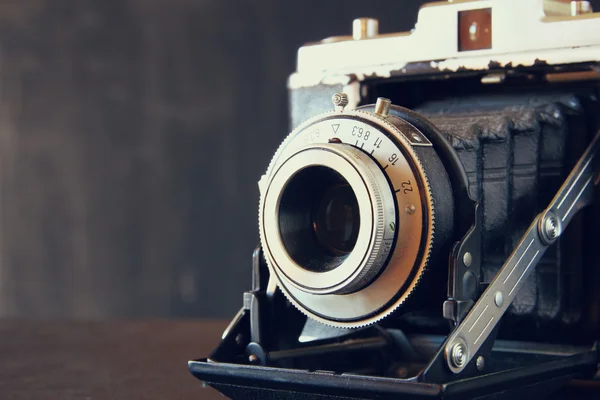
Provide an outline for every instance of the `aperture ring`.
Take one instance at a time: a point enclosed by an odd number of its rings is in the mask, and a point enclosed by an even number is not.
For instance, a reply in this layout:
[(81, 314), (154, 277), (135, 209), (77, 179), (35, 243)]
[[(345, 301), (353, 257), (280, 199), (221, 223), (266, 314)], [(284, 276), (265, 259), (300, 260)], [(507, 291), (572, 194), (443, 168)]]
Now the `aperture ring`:
[[(259, 226), (262, 246), (270, 273), (276, 280), (278, 286), (290, 302), (306, 315), (325, 324), (341, 327), (358, 327), (372, 324), (391, 314), (412, 297), (428, 267), (428, 262), (434, 238), (435, 210), (428, 178), (425, 171), (430, 162), (421, 163), (420, 157), (407, 138), (422, 134), (411, 125), (395, 118), (381, 118), (375, 114), (358, 110), (344, 110), (344, 113), (330, 112), (316, 116), (297, 127), (281, 144), (259, 184), (261, 195), (259, 210)], [(373, 160), (384, 174), (393, 193), (395, 211), (399, 218), (396, 222), (384, 226), (385, 231), (384, 238), (392, 242), (392, 246), (381, 270), (367, 285), (350, 293), (336, 294), (326, 294), (312, 293), (291, 283), (278, 266), (270, 249), (271, 241), (267, 236), (265, 223), (274, 216), (268, 213), (265, 206), (270, 183), (282, 164), (294, 154), (307, 146), (316, 145), (322, 146), (330, 143), (349, 145)], [(448, 195), (444, 192), (437, 196), (449, 201)]]

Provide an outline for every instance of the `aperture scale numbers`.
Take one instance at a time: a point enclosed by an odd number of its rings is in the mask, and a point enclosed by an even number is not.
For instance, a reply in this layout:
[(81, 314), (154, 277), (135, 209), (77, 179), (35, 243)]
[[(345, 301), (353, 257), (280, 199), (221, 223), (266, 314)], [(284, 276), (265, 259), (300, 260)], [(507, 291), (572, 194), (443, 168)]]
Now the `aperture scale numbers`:
[(304, 133), (304, 144), (307, 145), (311, 144), (315, 142), (319, 142), (321, 137), (320, 131), (319, 128), (313, 126), (308, 131)]
[[(304, 144), (311, 144), (317, 142), (324, 142), (335, 137), (342, 140), (343, 143), (347, 143), (355, 146), (372, 155), (378, 162), (385, 171), (391, 166), (396, 166), (401, 158), (396, 147), (390, 139), (377, 129), (366, 124), (356, 124), (356, 121), (350, 120), (337, 120), (333, 122), (325, 120), (306, 129), (302, 134), (304, 137)], [(399, 188), (394, 188), (394, 193), (407, 195), (413, 192), (413, 183), (409, 178), (401, 181)], [(381, 152), (389, 149), (391, 147), (396, 151), (384, 157)], [(324, 126), (327, 123), (328, 127)]]
[[(380, 166), (389, 179), (391, 189), (396, 198), (398, 210), (404, 210), (402, 215), (411, 216), (410, 219), (420, 219), (423, 210), (420, 206), (421, 200), (416, 184), (416, 177), (410, 165), (399, 147), (391, 137), (379, 128), (361, 121), (347, 118), (338, 118), (334, 119), (324, 119), (309, 126), (302, 130), (294, 140), (294, 145), (288, 146), (287, 151), (296, 151), (305, 145), (317, 143), (343, 143), (354, 146), (369, 154)], [(390, 245), (396, 232), (400, 229), (402, 218), (386, 228), (386, 238), (390, 240)]]

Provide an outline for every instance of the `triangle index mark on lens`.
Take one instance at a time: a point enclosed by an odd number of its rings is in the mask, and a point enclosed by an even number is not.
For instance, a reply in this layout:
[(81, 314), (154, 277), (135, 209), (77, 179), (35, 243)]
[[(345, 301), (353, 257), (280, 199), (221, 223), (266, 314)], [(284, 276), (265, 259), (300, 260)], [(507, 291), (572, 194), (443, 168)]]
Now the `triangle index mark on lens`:
[(340, 124), (333, 124), (331, 125), (333, 130), (334, 134), (337, 134), (337, 132), (340, 126)]

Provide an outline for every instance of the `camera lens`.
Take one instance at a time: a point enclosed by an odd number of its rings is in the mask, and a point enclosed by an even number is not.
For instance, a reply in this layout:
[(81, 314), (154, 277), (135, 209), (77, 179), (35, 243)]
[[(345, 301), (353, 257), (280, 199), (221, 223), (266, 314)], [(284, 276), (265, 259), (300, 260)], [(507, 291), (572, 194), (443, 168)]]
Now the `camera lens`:
[[(263, 253), (270, 275), (286, 297), (305, 314), (327, 324), (346, 327), (357, 327), (377, 321), (397, 309), (423, 282), (436, 251), (450, 239), (454, 205), (451, 187), (444, 168), (427, 136), (403, 119), (390, 114), (386, 118), (357, 110), (320, 116), (299, 127), (286, 139), (273, 158), (267, 172), (260, 180), (259, 226)], [(440, 199), (434, 208), (433, 198)], [(440, 235), (434, 236), (435, 228)]]
[(333, 254), (344, 255), (352, 251), (356, 242), (360, 225), (360, 218), (358, 208), (358, 202), (354, 193), (349, 184), (338, 185), (333, 187), (326, 192), (319, 207), (313, 227), (318, 239), (323, 246), (329, 248)]
[(290, 179), (283, 192), (279, 207), (279, 228), (283, 244), (291, 258), (301, 267), (312, 272), (324, 272), (332, 270), (339, 266), (355, 246), (360, 226), (360, 222), (358, 201), (349, 183), (335, 170), (322, 166), (310, 166), (299, 171)]
[(266, 182), (258, 184), (265, 192), (261, 199), (260, 225), (262, 238), (265, 244), (265, 255), (272, 260), (278, 274), (290, 285), (303, 293), (320, 296), (330, 294), (347, 294), (367, 285), (385, 265), (394, 233), (389, 227), (396, 220), (393, 193), (383, 172), (371, 158), (360, 150), (345, 144), (316, 144), (303, 147), (297, 151), (285, 156), (281, 165)]

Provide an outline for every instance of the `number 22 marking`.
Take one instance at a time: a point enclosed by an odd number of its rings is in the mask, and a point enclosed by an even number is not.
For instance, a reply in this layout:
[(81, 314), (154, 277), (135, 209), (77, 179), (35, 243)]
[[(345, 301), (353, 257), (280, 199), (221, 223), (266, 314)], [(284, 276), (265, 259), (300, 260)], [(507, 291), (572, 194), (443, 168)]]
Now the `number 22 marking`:
[(410, 180), (406, 181), (403, 181), (401, 185), (403, 189), (403, 193), (406, 194), (413, 191), (412, 185)]

